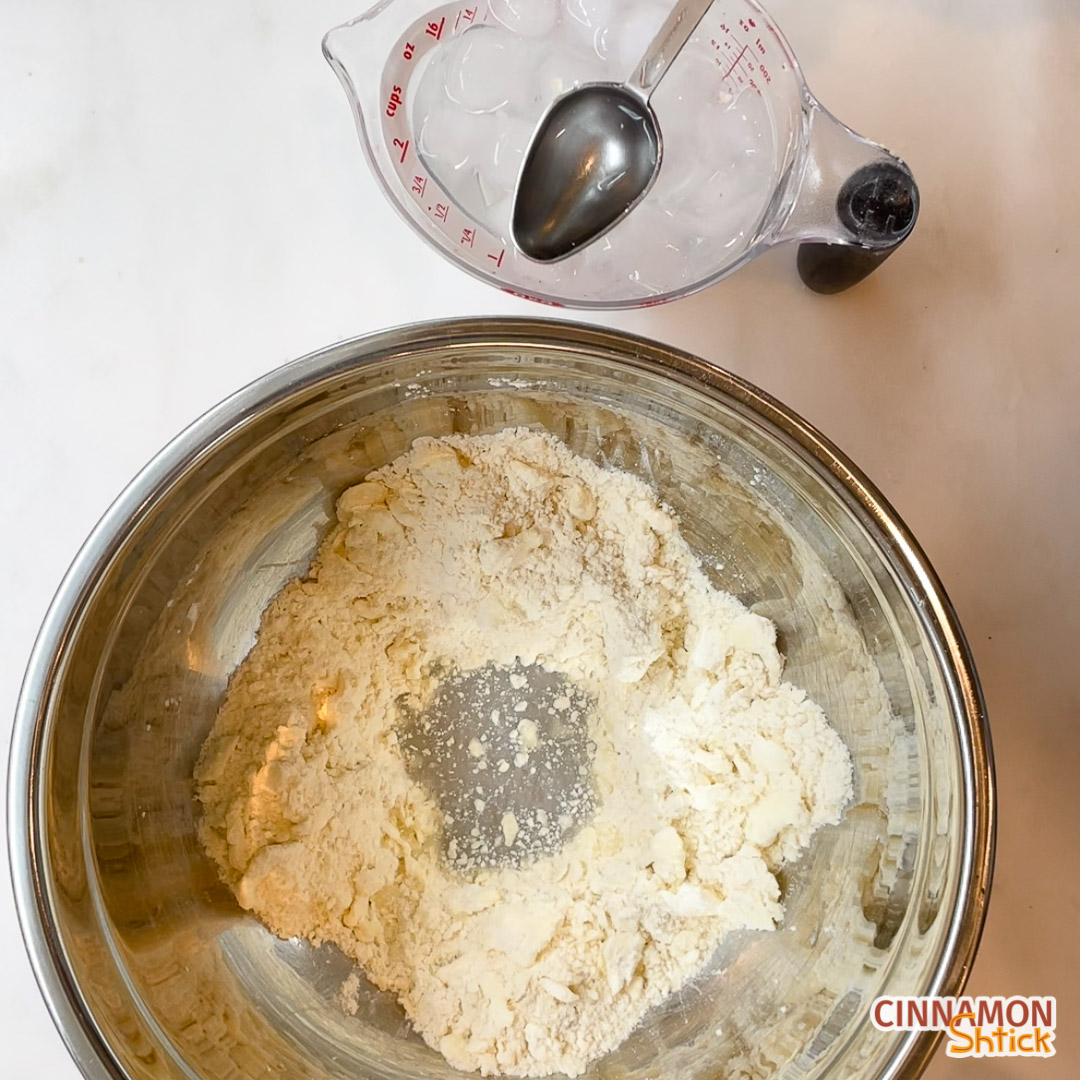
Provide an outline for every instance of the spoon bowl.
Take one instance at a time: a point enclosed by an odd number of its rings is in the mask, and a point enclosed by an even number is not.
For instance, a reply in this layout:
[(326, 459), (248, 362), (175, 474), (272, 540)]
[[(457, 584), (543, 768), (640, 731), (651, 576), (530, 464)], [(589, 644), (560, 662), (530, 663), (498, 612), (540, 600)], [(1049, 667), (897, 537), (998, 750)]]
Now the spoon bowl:
[(512, 233), (521, 252), (537, 261), (558, 261), (607, 232), (644, 197), (656, 179), (662, 154), (661, 131), (650, 105), (625, 87), (614, 83), (594, 83), (573, 89), (556, 100), (537, 129), (524, 160), (512, 217)]
[(649, 103), (650, 96), (711, 5), (711, 0), (679, 0), (626, 83), (603, 82), (580, 85), (556, 99), (541, 120), (526, 153), (518, 179), (511, 221), (511, 234), (517, 248), (527, 257), (542, 262), (557, 262), (603, 236), (638, 205), (654, 183), (661, 164), (663, 145), (658, 119)]

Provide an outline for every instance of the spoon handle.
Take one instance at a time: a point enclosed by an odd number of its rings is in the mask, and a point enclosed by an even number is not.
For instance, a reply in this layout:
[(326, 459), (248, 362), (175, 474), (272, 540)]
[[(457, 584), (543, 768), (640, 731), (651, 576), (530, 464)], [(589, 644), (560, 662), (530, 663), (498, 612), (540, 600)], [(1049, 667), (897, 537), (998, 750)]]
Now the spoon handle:
[(654, 38), (625, 86), (647, 103), (653, 91), (689, 39), (712, 4), (712, 0), (679, 0)]

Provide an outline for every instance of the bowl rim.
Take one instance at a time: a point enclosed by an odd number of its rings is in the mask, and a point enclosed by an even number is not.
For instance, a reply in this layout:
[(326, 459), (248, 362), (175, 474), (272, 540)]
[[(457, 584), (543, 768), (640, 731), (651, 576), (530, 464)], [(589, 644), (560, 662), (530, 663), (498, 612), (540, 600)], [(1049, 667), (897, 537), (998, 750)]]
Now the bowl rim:
[[(340, 341), (272, 370), (233, 393), (182, 430), (147, 463), (109, 506), (81, 547), (57, 589), (33, 646), (16, 707), (9, 757), (7, 803), (8, 854), (16, 909), (24, 942), (42, 997), (73, 1059), (87, 1080), (126, 1080), (126, 1074), (85, 1007), (55, 930), (44, 885), (41, 824), (38, 811), (44, 730), (54, 677), (82, 610), (136, 515), (174, 482), (194, 459), (231, 431), (274, 404), (333, 377), (370, 364), (437, 348), (452, 350), (504, 348), (588, 353), (692, 386), (756, 423), (764, 422), (815, 469), (828, 486), (872, 532), (885, 555), (905, 567), (940, 665), (959, 740), (963, 782), (963, 836), (958, 897), (928, 995), (959, 996), (967, 982), (985, 923), (995, 857), (997, 802), (992, 746), (985, 704), (970, 650), (951, 601), (917, 541), (884, 496), (843, 452), (798, 414), (746, 380), (696, 356), (641, 336), (573, 321), (516, 317), (470, 317), (408, 324)], [(911, 1080), (923, 1073), (944, 1033), (906, 1032), (876, 1080)]]

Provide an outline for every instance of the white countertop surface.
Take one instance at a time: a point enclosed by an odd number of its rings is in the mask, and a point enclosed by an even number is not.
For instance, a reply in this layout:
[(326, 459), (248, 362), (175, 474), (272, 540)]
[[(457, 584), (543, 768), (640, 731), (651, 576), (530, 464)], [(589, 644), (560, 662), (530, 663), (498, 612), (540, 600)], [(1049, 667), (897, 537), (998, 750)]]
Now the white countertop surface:
[[(671, 306), (595, 319), (688, 349), (757, 383), (814, 422), (866, 470), (917, 534), (952, 596), (973, 647), (988, 702), (997, 757), (1001, 808), (997, 871), (987, 930), (969, 990), (987, 994), (1058, 995), (1058, 1057), (1044, 1062), (934, 1060), (930, 1080), (1074, 1077), (1080, 1068), (1078, 797), (1080, 698), (1075, 677), (1080, 624), (1080, 493), (1078, 487), (1080, 372), (1080, 5), (1067, 0), (776, 0), (772, 5), (819, 97), (847, 123), (890, 146), (910, 163), (923, 191), (922, 221), (904, 249), (871, 280), (842, 297), (820, 298), (800, 288), (790, 252), (773, 252), (719, 286)], [(68, 561), (109, 501), (165, 441), (225, 394), (280, 363), (341, 338), (412, 320), (463, 314), (546, 314), (469, 279), (423, 246), (375, 191), (338, 84), (319, 52), (321, 32), (361, 11), (365, 0), (194, 0), (173, 4), (110, 0), (6, 0), (0, 10), (0, 556), (6, 574), (0, 606), (0, 739), (6, 747), (18, 686), (36, 630)], [(0, 1042), (4, 1075), (64, 1080), (78, 1075), (48, 1017), (22, 950), (9, 887), (0, 885)]]

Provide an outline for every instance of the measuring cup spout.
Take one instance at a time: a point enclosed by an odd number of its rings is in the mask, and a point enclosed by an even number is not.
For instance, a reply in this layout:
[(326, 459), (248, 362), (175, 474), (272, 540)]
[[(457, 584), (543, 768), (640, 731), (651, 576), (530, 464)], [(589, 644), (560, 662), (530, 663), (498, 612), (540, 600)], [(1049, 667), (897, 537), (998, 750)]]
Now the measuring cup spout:
[(845, 126), (808, 94), (804, 115), (804, 154), (793, 173), (786, 217), (782, 211), (774, 242), (799, 242), (797, 265), (803, 282), (814, 291), (826, 294), (841, 292), (864, 279), (897, 249), (914, 227), (919, 211), (919, 191), (908, 166), (878, 144), (869, 141)]

